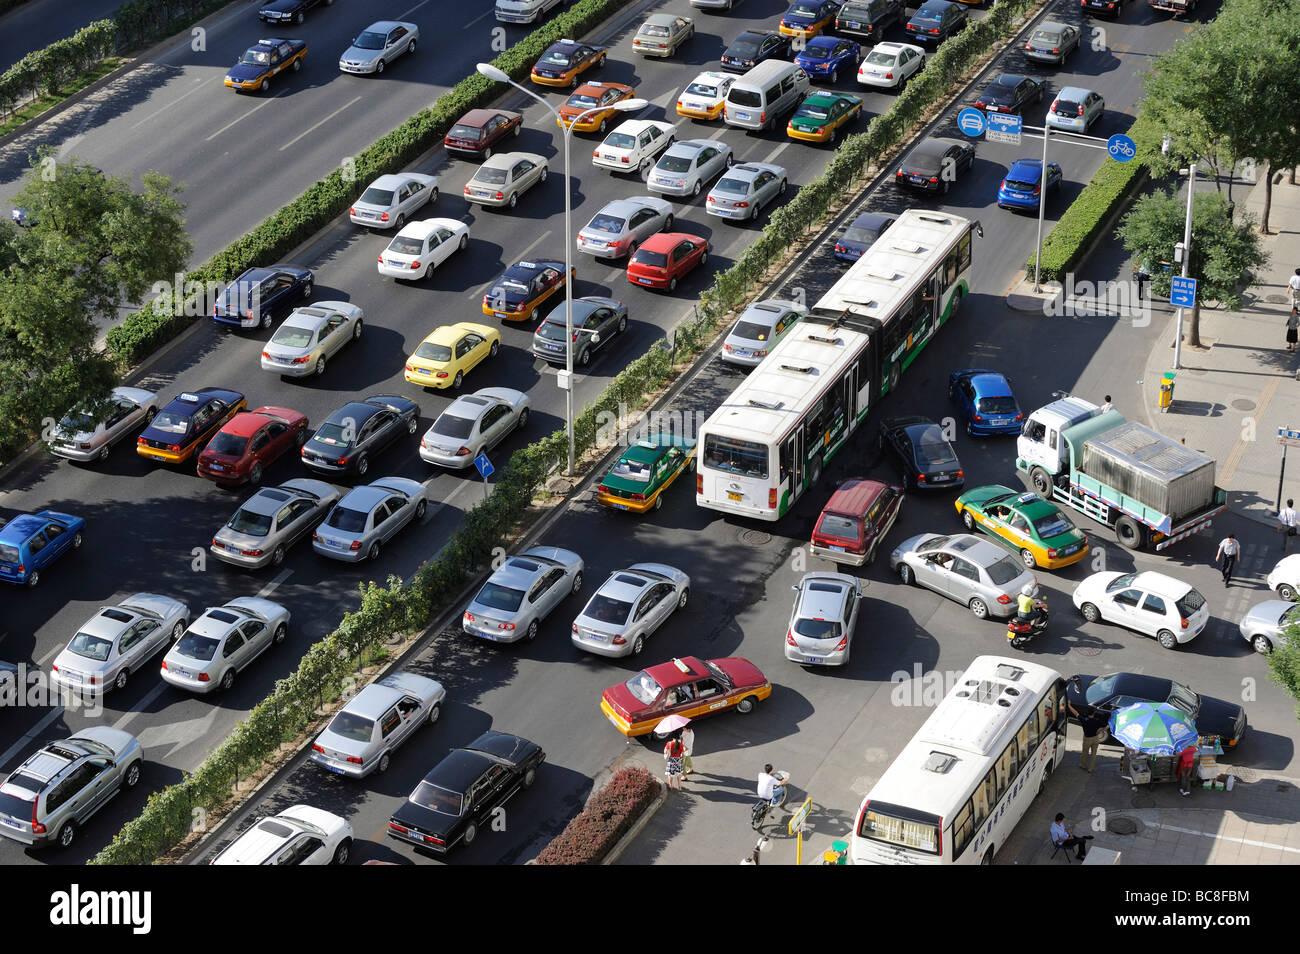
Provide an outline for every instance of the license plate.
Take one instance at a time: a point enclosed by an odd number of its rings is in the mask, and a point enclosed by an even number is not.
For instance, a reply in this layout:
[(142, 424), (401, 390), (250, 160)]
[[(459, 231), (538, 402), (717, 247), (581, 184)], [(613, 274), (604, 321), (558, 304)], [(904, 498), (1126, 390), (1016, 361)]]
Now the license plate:
[(342, 768), (330, 764), (326, 764), (324, 767), (333, 772), (339, 774), (345, 774)]
[(26, 826), (22, 823), (16, 822), (8, 818), (0, 818), (0, 823), (2, 823), (8, 827), (16, 829), (21, 829)]
[(432, 374), (432, 371), (428, 369), (424, 369), (420, 368), (421, 369), (416, 369), (418, 374), (425, 375), (427, 376)]
[(733, 501), (738, 502), (742, 501), (743, 497), (742, 493), (734, 492), (728, 492), (728, 496), (729, 500)]
[(603, 154), (603, 158), (607, 160), (613, 161), (617, 161), (618, 157), (612, 154)]
[(647, 278), (637, 278), (638, 282), (645, 285), (652, 285), (652, 280)]
[(605, 642), (606, 638), (604, 635), (595, 633), (584, 633), (580, 634), (585, 638), (595, 642)]
[(750, 357), (752, 352), (748, 351), (750, 350), (737, 348), (733, 350), (733, 355), (737, 357)]
[(751, 114), (744, 112), (739, 112), (739, 110), (736, 115), (740, 119), (747, 120), (751, 118)]
[(829, 549), (836, 552), (846, 552), (846, 548), (842, 546), (832, 545), (828, 547)]
[(617, 509), (625, 511), (629, 509), (627, 505), (619, 504), (616, 503), (611, 505), (615, 509)]
[(292, 364), (294, 363), (292, 358), (284, 357), (277, 357), (273, 359), (278, 363), (285, 364)]
[(501, 319), (505, 319), (509, 316), (505, 313), (501, 312), (493, 312), (494, 316)]
[(211, 464), (210, 466), (212, 470), (220, 472), (224, 472), (225, 468), (224, 465), (216, 464)]
[(1005, 426), (1010, 423), (1009, 419), (1000, 419), (990, 422), (995, 426)]
[(923, 182), (923, 177), (916, 175), (909, 176), (909, 180), (914, 183), (919, 183)]
[(941, 475), (930, 478), (935, 482), (945, 482), (951, 480), (951, 477), (948, 475)]
[(805, 663), (821, 663), (825, 661), (823, 657), (804, 656)]
[(158, 454), (151, 454), (146, 455), (156, 460), (165, 462), (166, 458), (162, 455)]
[(182, 678), (188, 678), (192, 675), (188, 671), (174, 666), (169, 666), (169, 671), (175, 675)]
[(852, 29), (861, 29), (862, 24), (858, 22), (846, 21), (845, 28)]
[(705, 104), (701, 103), (687, 103), (685, 108), (698, 111), (708, 111), (709, 107)]

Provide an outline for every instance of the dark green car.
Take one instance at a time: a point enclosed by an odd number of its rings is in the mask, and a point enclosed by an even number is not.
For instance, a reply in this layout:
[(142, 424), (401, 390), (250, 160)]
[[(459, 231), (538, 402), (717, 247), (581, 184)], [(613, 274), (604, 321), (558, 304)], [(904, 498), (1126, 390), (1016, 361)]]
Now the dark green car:
[(955, 507), (965, 526), (973, 532), (977, 524), (1019, 551), (1021, 560), (1027, 568), (1054, 569), (1073, 564), (1085, 558), (1090, 549), (1086, 534), (1075, 526), (1069, 517), (1054, 504), (1039, 497), (1033, 492), (1016, 491), (1002, 485), (990, 485), (970, 490), (958, 497)]
[(793, 139), (817, 143), (834, 142), (841, 127), (851, 124), (861, 115), (862, 100), (855, 96), (830, 92), (817, 92), (806, 98), (789, 121), (787, 127), (787, 135)]
[(625, 450), (597, 488), (597, 502), (614, 509), (643, 513), (662, 506), (662, 493), (694, 460), (696, 445), (695, 440), (672, 434), (658, 433), (637, 441)]

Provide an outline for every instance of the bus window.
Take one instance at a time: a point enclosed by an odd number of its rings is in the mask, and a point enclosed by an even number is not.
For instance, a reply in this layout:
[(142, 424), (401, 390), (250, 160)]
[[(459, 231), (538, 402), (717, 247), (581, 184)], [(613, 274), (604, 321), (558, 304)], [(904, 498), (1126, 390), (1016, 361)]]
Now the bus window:
[(785, 483), (790, 474), (793, 456), (793, 438), (789, 438), (781, 444), (779, 452), (779, 467), (780, 471), (779, 480), (780, 483)]
[(958, 272), (958, 267), (959, 253), (956, 248), (945, 257), (942, 269), (941, 290), (945, 290), (955, 282)]
[(768, 449), (766, 445), (755, 442), (731, 439), (712, 434), (707, 434), (704, 441), (703, 459), (705, 467), (717, 470), (760, 479), (768, 479)]
[(963, 236), (958, 245), (956, 250), (958, 254), (958, 271), (963, 271), (970, 267), (971, 261), (971, 252), (972, 236), (969, 230)]
[(996, 799), (1000, 799), (1006, 791), (1014, 777), (1014, 755), (1013, 750), (1014, 742), (1005, 748), (995, 765), (996, 787)]
[(974, 833), (973, 816), (973, 806), (971, 800), (967, 800), (964, 806), (959, 810), (952, 823), (952, 836), (953, 840), (952, 851), (953, 858), (958, 857), (972, 838)]
[(995, 768), (991, 768), (986, 776), (978, 785), (972, 798), (974, 809), (974, 823), (977, 828), (989, 816), (990, 807), (997, 801), (994, 795), (995, 789), (994, 778)]
[(1034, 709), (1031, 714), (1027, 723), (1029, 734), (1029, 746), (1036, 746), (1042, 737), (1042, 726), (1039, 717), (1039, 713), (1038, 709)]
[(1031, 739), (1031, 723), (1033, 719), (1032, 713), (1030, 719), (1025, 722), (1017, 734), (1016, 741), (1020, 751), (1023, 761), (1027, 761), (1031, 758), (1033, 750), (1036, 744), (1037, 739)]

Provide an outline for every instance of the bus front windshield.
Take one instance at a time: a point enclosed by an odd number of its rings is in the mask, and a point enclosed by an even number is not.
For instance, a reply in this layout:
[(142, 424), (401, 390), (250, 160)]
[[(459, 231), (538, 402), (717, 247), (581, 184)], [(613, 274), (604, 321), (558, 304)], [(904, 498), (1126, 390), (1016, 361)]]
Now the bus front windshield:
[(766, 480), (769, 475), (769, 449), (766, 445), (755, 442), (733, 439), (709, 433), (705, 438), (703, 454), (704, 464), (707, 468), (743, 476)]

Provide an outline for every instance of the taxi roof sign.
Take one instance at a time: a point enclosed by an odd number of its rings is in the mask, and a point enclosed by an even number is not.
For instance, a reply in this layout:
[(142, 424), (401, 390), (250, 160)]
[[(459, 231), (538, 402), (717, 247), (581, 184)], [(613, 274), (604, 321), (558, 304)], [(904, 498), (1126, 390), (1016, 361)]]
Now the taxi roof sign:
[(1037, 494), (1033, 492), (1027, 492), (1020, 495), (1017, 499), (1019, 503), (1029, 503), (1039, 499)]
[(200, 399), (198, 395), (190, 392), (182, 392), (179, 396), (179, 400), (197, 403)]
[(685, 674), (690, 674), (692, 671), (689, 665), (684, 662), (679, 658), (674, 658), (673, 661), (674, 666), (680, 671)]

